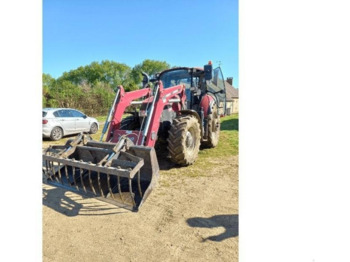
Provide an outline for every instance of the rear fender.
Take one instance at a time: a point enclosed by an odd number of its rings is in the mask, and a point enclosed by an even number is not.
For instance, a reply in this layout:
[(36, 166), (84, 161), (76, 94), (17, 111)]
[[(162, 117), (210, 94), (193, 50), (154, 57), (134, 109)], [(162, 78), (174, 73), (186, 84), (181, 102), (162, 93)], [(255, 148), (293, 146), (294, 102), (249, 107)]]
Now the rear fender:
[(203, 110), (204, 116), (206, 119), (208, 115), (211, 114), (213, 105), (216, 101), (214, 97), (208, 94), (207, 94), (203, 96), (200, 103), (200, 108)]
[(202, 132), (202, 139), (205, 141), (208, 137), (208, 131), (209, 133), (208, 126), (208, 120), (207, 122), (208, 114), (209, 116), (212, 112), (213, 107), (216, 102), (216, 100), (214, 96), (209, 94), (207, 94), (203, 96), (200, 103), (201, 113), (203, 116), (203, 120), (202, 118), (203, 123), (201, 128)]

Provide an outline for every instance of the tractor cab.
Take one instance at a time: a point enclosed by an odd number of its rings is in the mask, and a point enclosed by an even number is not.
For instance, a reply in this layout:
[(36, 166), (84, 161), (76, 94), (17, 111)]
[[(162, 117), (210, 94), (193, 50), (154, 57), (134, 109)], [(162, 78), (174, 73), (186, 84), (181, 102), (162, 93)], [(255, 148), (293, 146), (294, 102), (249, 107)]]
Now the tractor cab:
[(199, 99), (199, 97), (200, 93), (199, 88), (200, 75), (196, 76), (194, 73), (192, 68), (174, 68), (169, 70), (163, 71), (159, 76), (159, 80), (163, 81), (164, 88), (168, 88), (175, 85), (179, 85), (181, 84), (185, 85), (187, 108), (192, 108), (192, 106), (195, 102), (196, 98)]
[(157, 79), (161, 80), (163, 82), (164, 88), (168, 88), (175, 85), (184, 84), (186, 88), (186, 93), (187, 109), (192, 109), (198, 111), (200, 110), (200, 106), (201, 100), (204, 95), (208, 93), (214, 98), (219, 108), (220, 114), (224, 114), (226, 111), (226, 96), (224, 80), (220, 67), (216, 67), (213, 71), (212, 66), (210, 61), (204, 68), (197, 68), (181, 67), (169, 69), (164, 71), (157, 75)]

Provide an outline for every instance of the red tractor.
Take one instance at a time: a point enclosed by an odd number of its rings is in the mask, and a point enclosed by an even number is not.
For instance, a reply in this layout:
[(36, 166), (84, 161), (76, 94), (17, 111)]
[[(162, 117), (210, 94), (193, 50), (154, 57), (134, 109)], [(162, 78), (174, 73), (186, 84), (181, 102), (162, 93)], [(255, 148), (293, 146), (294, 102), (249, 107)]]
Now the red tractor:
[[(153, 79), (149, 80), (148, 76), (144, 73), (144, 88), (140, 90), (127, 93), (120, 87), (118, 91), (121, 97), (111, 121), (111, 125), (107, 135), (106, 141), (117, 142), (120, 136), (125, 135), (128, 129), (134, 133), (127, 135), (135, 139), (135, 144), (140, 145), (154, 147), (156, 141), (158, 137), (168, 140), (168, 148), (172, 161), (180, 165), (188, 165), (193, 163), (196, 159), (201, 144), (206, 147), (214, 147), (218, 144), (220, 125), (219, 117), (225, 113), (225, 103), (226, 99), (224, 82), (220, 68), (212, 69), (212, 65), (208, 64), (203, 68), (191, 68), (183, 67), (166, 70), (156, 75)], [(128, 111), (132, 115), (122, 120), (121, 118), (127, 106), (134, 105), (140, 104), (140, 110)], [(133, 102), (151, 92), (150, 83), (156, 83), (151, 99)], [(150, 103), (154, 96), (156, 98), (153, 103)], [(145, 116), (151, 116), (146, 119)]]
[(43, 155), (44, 170), (45, 179), (49, 183), (66, 187), (136, 211), (145, 200), (151, 191), (158, 177), (159, 167), (154, 148), (157, 140), (167, 141), (167, 147), (171, 160), (179, 165), (186, 166), (194, 163), (201, 145), (205, 147), (215, 147), (219, 141), (220, 121), (219, 117), (225, 113), (226, 101), (224, 80), (220, 68), (212, 69), (211, 62), (202, 68), (193, 68), (183, 67), (166, 70), (156, 75), (151, 79), (144, 73), (143, 88), (135, 91), (125, 92), (122, 86), (118, 87), (114, 101), (103, 129), (100, 141), (107, 131), (106, 142), (94, 141), (88, 136), (82, 134), (72, 141), (68, 141), (65, 146), (52, 146)]

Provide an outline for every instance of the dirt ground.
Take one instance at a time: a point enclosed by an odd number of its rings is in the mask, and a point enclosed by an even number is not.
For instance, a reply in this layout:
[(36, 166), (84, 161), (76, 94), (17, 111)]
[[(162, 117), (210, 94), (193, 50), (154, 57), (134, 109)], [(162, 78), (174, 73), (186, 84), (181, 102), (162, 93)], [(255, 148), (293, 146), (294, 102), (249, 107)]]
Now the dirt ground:
[(180, 168), (161, 168), (159, 180), (156, 187), (141, 208), (139, 212), (135, 213), (95, 199), (86, 198), (67, 190), (43, 184), (43, 261), (176, 261), (238, 261), (238, 156), (230, 156), (213, 160), (209, 169), (201, 170), (201, 174), (196, 176), (186, 175), (186, 167)]

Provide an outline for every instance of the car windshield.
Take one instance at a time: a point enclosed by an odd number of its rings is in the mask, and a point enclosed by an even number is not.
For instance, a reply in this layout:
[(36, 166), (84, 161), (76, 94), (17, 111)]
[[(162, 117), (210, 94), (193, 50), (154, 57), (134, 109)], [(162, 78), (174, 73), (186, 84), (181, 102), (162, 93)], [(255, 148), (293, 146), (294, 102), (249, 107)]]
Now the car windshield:
[(42, 117), (45, 117), (47, 114), (47, 112), (43, 111), (42, 112)]
[(191, 85), (191, 76), (188, 72), (187, 70), (183, 69), (179, 70), (176, 70), (163, 73), (160, 77), (160, 79), (163, 83), (164, 88), (169, 88), (169, 87), (181, 84), (185, 84), (186, 88), (189, 88)]

